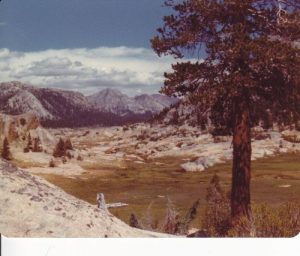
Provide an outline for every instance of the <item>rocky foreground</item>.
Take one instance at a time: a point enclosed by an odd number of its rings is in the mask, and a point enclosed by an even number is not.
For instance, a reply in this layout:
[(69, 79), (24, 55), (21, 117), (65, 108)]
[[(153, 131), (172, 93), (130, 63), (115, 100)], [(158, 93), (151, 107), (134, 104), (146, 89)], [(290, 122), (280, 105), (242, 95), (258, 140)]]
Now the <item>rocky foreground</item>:
[(94, 205), (89, 204), (66, 193), (57, 187), (38, 177), (32, 175), (25, 171), (18, 168), (7, 162), (0, 159), (0, 231), (4, 236), (13, 237), (117, 237), (163, 237), (167, 235), (140, 230), (131, 228), (121, 221), (103, 210), (99, 209)]

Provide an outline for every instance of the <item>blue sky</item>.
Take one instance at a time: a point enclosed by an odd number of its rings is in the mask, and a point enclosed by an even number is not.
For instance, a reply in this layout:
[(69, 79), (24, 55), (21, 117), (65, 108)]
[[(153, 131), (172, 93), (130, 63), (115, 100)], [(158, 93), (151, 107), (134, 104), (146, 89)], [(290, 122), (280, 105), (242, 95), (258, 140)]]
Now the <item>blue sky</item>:
[(92, 48), (103, 46), (117, 47), (117, 46), (140, 47), (150, 48), (149, 40), (155, 33), (156, 28), (161, 24), (163, 14), (167, 12), (166, 8), (161, 8), (164, 0), (2, 0), (0, 8), (1, 35), (0, 47), (18, 51), (32, 51), (45, 50), (51, 48), (59, 49), (68, 48)]
[(91, 94), (108, 87), (120, 90), (130, 95), (145, 93), (157, 93), (163, 84), (163, 73), (169, 70), (174, 60), (170, 57), (158, 58), (151, 48), (150, 40), (156, 33), (156, 29), (161, 26), (163, 16), (170, 11), (166, 8), (162, 8), (163, 0), (1, 0), (0, 5), (0, 73), (1, 81), (10, 81), (15, 80), (42, 87), (53, 87), (79, 91), (85, 94)]

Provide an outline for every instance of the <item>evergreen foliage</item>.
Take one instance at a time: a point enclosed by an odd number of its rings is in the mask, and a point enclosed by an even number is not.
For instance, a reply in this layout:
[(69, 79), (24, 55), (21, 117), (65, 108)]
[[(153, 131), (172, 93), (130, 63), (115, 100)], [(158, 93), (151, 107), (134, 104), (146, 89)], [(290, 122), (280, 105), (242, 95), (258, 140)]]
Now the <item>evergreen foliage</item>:
[(32, 147), (32, 152), (43, 152), (43, 149), (40, 138), (38, 137), (36, 138), (34, 138), (33, 149)]
[(61, 138), (60, 138), (54, 150), (53, 155), (53, 156), (57, 158), (58, 157), (62, 157), (66, 155), (66, 149), (64, 140)]
[(66, 150), (73, 150), (73, 146), (70, 138), (67, 138), (65, 141), (65, 146)]
[[(230, 131), (233, 136), (233, 157), (231, 203), (231, 210), (232, 224), (238, 225), (241, 220), (248, 219), (248, 224), (252, 222), (250, 191), (251, 163), (251, 126), (258, 120), (264, 117), (260, 115), (267, 109), (271, 111), (277, 122), (285, 124), (293, 122), (298, 125), (300, 110), (299, 58), (300, 50), (299, 44), (300, 36), (300, 5), (298, 0), (236, 0), (230, 1), (208, 0), (167, 0), (164, 4), (172, 10), (172, 14), (164, 17), (164, 26), (158, 29), (158, 35), (151, 40), (152, 46), (158, 55), (172, 55), (176, 58), (195, 57), (197, 61), (186, 61), (178, 62), (172, 66), (173, 71), (165, 74), (165, 84), (161, 91), (170, 96), (188, 96), (191, 102), (195, 102), (202, 113), (210, 113), (210, 118), (215, 126)], [(198, 54), (201, 50), (205, 50), (205, 58), (200, 60)]]

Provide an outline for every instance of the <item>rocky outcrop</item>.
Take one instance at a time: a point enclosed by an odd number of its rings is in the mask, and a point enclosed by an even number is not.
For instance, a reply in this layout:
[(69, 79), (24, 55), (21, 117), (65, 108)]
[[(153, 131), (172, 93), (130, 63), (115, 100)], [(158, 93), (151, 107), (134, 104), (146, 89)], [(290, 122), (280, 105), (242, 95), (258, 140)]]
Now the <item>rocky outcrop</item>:
[(53, 115), (46, 109), (44, 107), (41, 103), (31, 92), (25, 90), (21, 91), (20, 91), (10, 98), (9, 99), (3, 109), (9, 112), (13, 112), (17, 114), (24, 113), (29, 113), (29, 112), (33, 113), (39, 117), (39, 118), (48, 119), (53, 119)]
[(23, 145), (26, 143), (27, 137), (30, 134), (32, 138), (40, 138), (42, 144), (46, 145), (54, 143), (53, 138), (46, 130), (41, 127), (38, 117), (34, 113), (29, 113), (18, 115), (8, 115), (0, 113), (0, 140), (2, 141), (5, 137), (8, 139), (9, 143), (13, 143), (19, 145)]
[(92, 205), (84, 201), (77, 199), (41, 178), (34, 176), (23, 170), (17, 168), (11, 164), (0, 159), (0, 186), (1, 190), (0, 197), (0, 231), (4, 236), (13, 237), (167, 237), (168, 235), (144, 231), (142, 230), (131, 228), (108, 212), (97, 208), (96, 205)]

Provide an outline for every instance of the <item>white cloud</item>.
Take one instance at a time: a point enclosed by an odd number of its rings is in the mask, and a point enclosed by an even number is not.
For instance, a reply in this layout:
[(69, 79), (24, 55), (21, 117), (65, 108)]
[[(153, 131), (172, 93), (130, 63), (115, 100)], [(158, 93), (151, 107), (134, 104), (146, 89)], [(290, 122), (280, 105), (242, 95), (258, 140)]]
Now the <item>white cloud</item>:
[(5, 49), (0, 49), (0, 76), (3, 81), (7, 81), (16, 80), (38, 86), (49, 87), (54, 87), (81, 91), (85, 94), (89, 94), (108, 87), (119, 89), (124, 92), (131, 95), (139, 93), (150, 93), (157, 92), (163, 84), (163, 72), (170, 70), (171, 64), (174, 60), (170, 57), (158, 58), (152, 50), (141, 48), (115, 47), (114, 48), (102, 47), (93, 49), (84, 49), (86, 48), (74, 49), (48, 50), (37, 52), (16, 52)]

